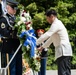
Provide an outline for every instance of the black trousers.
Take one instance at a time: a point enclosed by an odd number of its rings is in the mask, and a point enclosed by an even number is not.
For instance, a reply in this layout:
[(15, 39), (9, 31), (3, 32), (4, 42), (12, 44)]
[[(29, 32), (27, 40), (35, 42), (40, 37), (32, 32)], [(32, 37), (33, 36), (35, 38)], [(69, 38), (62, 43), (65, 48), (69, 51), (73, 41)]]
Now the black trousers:
[(58, 72), (58, 75), (71, 75), (71, 56), (63, 56), (57, 59)]

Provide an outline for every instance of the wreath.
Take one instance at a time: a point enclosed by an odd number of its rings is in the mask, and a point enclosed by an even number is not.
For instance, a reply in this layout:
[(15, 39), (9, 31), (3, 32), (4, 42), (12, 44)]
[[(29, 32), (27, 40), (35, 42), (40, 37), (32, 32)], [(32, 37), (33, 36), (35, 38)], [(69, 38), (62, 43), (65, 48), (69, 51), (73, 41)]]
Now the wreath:
[(22, 43), (22, 47), (23, 55), (22, 53), (23, 59), (25, 59), (27, 61), (31, 69), (35, 71), (39, 71), (40, 69), (40, 65), (41, 67), (40, 62), (40, 58), (38, 50), (36, 48), (36, 40), (35, 31), (32, 26), (32, 19), (28, 11), (27, 13), (26, 11), (22, 9), (20, 12), (20, 13), (16, 18), (16, 23), (14, 27), (18, 30), (17, 35), (19, 37), (20, 41), (21, 45)]

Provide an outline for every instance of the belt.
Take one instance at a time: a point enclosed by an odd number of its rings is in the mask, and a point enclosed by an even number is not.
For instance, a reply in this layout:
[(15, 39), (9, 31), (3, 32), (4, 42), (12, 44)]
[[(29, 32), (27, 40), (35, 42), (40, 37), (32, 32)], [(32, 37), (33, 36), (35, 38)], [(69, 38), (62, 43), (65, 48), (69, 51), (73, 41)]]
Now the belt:
[(2, 42), (8, 38), (3, 37), (1, 38), (0, 36), (0, 43), (4, 43)]
[(1, 37), (2, 39), (6, 39), (10, 37)]
[(17, 39), (19, 38), (9, 37), (0, 37), (0, 42), (3, 42), (3, 40), (12, 39)]

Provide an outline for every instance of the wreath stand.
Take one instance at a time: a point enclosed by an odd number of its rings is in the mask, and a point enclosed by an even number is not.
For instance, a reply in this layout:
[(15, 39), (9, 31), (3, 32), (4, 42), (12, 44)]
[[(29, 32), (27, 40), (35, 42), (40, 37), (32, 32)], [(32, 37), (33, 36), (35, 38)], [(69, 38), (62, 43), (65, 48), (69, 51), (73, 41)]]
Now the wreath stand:
[[(18, 52), (22, 45), (23, 44), (20, 44), (12, 57), (5, 68), (1, 68), (1, 51), (0, 54), (0, 75), (7, 75), (7, 71), (9, 68), (9, 66)], [(38, 72), (34, 71), (33, 70), (33, 75), (38, 75)]]

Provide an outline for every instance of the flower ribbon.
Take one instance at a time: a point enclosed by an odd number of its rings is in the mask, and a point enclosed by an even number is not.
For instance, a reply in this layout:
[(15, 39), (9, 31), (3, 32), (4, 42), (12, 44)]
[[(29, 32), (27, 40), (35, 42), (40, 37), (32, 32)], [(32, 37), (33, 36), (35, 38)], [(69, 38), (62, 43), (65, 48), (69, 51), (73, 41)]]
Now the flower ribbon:
[(24, 35), (26, 35), (25, 40), (23, 45), (26, 46), (30, 45), (31, 49), (30, 54), (31, 57), (34, 57), (36, 46), (36, 38), (34, 33), (34, 29), (29, 29), (31, 30), (23, 31), (20, 35), (21, 39)]

